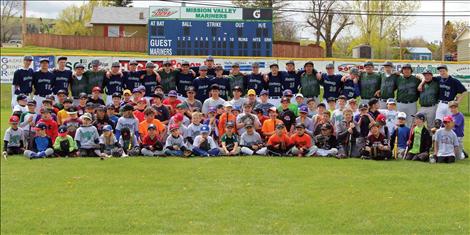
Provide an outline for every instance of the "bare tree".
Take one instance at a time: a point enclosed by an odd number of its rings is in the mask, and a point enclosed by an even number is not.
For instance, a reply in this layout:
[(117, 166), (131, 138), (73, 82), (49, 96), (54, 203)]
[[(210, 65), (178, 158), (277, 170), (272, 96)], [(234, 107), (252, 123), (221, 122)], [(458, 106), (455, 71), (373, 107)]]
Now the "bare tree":
[(13, 21), (15, 17), (18, 17), (22, 7), (22, 1), (2, 0), (1, 3), (1, 36), (0, 34), (2, 43), (3, 42), (7, 42), (12, 39), (13, 33), (13, 29), (15, 25), (12, 21)]
[(307, 18), (307, 24), (315, 30), (316, 40), (316, 44), (319, 45), (320, 43), (320, 38), (322, 38), (325, 43), (326, 51), (326, 57), (333, 57), (333, 46), (338, 36), (341, 32), (346, 27), (353, 24), (353, 22), (349, 15), (343, 14), (337, 14), (343, 9), (347, 7), (346, 3), (342, 1), (332, 0), (311, 0), (311, 11)]
[(299, 27), (297, 24), (293, 24), (289, 22), (279, 22), (274, 29), (273, 36), (275, 41), (290, 41), (290, 42), (294, 41), (298, 41), (298, 36), (297, 32), (299, 31)]

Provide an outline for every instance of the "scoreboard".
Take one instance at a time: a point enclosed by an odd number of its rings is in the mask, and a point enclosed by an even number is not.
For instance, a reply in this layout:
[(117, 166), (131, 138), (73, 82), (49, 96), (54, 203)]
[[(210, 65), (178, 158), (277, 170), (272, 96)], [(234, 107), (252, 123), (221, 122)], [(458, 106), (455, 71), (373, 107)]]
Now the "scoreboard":
[(272, 56), (272, 9), (214, 8), (188, 7), (150, 7), (150, 14), (148, 26), (148, 41), (149, 55), (169, 56), (170, 55), (203, 55), (226, 56)]

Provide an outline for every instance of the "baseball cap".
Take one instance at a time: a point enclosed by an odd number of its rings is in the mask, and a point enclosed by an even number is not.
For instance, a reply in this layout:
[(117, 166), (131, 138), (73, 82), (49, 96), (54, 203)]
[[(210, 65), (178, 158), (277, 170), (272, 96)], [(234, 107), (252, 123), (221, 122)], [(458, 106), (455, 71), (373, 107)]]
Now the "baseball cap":
[(64, 103), (68, 103), (72, 104), (73, 103), (73, 99), (70, 97), (66, 97), (63, 102)]
[(14, 115), (10, 117), (9, 122), (12, 123), (18, 123), (19, 121), (19, 120), (18, 116)]
[(304, 98), (303, 94), (299, 93), (298, 92), (295, 96), (295, 98), (300, 97)]
[(406, 68), (412, 69), (410, 70), (413, 71), (411, 64), (405, 64), (401, 67), (401, 71), (402, 70)]
[(209, 107), (209, 108), (208, 112), (211, 113), (211, 112), (214, 113), (218, 110), (214, 107)]
[(348, 104), (352, 103), (356, 104), (357, 103), (356, 99), (352, 98), (347, 101)]
[(433, 72), (429, 69), (427, 69), (422, 72), (423, 75), (427, 74), (431, 74), (432, 76)]
[(167, 60), (163, 62), (163, 65), (171, 65), (171, 62), (168, 60)]
[(286, 65), (290, 64), (295, 65), (294, 61), (292, 60), (290, 60), (286, 62)]
[(326, 65), (326, 69), (329, 69), (334, 68), (334, 65), (331, 63), (330, 63)]
[(149, 130), (150, 129), (156, 129), (156, 126), (153, 124), (149, 124), (151, 125), (148, 125), (147, 129)]
[(334, 97), (329, 97), (327, 100), (328, 104), (330, 102), (336, 102), (336, 98)]
[(307, 61), (304, 65), (304, 67), (308, 65), (310, 65), (314, 66), (314, 63), (311, 61)]
[(289, 89), (287, 89), (283, 91), (283, 96), (293, 96), (292, 91)]
[(443, 64), (441, 66), (440, 64), (437, 68), (437, 70), (443, 69), (448, 70), (447, 65)]
[(41, 57), (39, 61), (40, 63), (45, 62), (49, 63), (49, 58), (45, 57), (42, 58)]
[(407, 117), (406, 113), (404, 112), (399, 112), (397, 116), (398, 119), (406, 119)]
[(188, 88), (187, 86), (186, 92), (195, 92), (196, 91), (194, 86), (189, 86)]
[(67, 95), (68, 93), (66, 90), (62, 89), (61, 89), (57, 91), (57, 95), (62, 94), (63, 94)]
[(24, 56), (23, 60), (28, 61), (32, 61), (33, 59), (33, 57), (31, 56)]
[(269, 112), (277, 112), (277, 108), (273, 106), (269, 108), (268, 111)]
[(225, 69), (221, 66), (223, 65), (218, 64), (220, 65), (216, 65), (215, 68), (215, 70), (220, 71), (218, 70), (223, 70)]
[(67, 114), (70, 114), (68, 115), (72, 114), (76, 114), (77, 112), (77, 111), (76, 107), (73, 106), (68, 109), (67, 110)]
[(269, 95), (269, 91), (267, 90), (261, 90), (260, 95)]
[(113, 129), (111, 125), (106, 125), (103, 127), (103, 131), (113, 131)]
[(286, 126), (283, 124), (277, 124), (276, 127), (276, 129), (282, 129)]
[(359, 70), (356, 68), (351, 68), (350, 70), (350, 74), (355, 75), (359, 75)]
[(133, 111), (134, 109), (134, 107), (133, 106), (129, 104), (125, 104), (121, 109), (123, 112), (128, 111)]
[(169, 97), (177, 97), (177, 91), (175, 90), (170, 90), (168, 94)]
[(448, 104), (449, 107), (454, 107), (452, 106), (458, 107), (459, 105), (457, 101), (450, 101)]
[(244, 129), (253, 128), (253, 124), (249, 123), (250, 124), (246, 124), (244, 127), (246, 128)]
[(121, 66), (119, 62), (113, 62), (112, 65), (112, 67), (120, 67)]
[(28, 100), (27, 105), (29, 106), (32, 105), (30, 106), (35, 106), (37, 104), (35, 100)]
[(347, 97), (344, 95), (340, 95), (338, 98), (338, 100), (342, 99), (343, 100), (347, 100)]
[(396, 100), (394, 98), (390, 98), (388, 99), (387, 99), (386, 103), (389, 104), (396, 104)]
[(47, 108), (44, 107), (40, 109), (40, 113), (50, 113), (51, 111)]
[(96, 86), (92, 88), (92, 92), (99, 91), (97, 92), (101, 92), (101, 88), (98, 86)]
[(235, 127), (234, 122), (230, 121), (228, 121), (225, 126), (228, 127), (234, 127), (234, 125)]
[(274, 67), (278, 67), (279, 68), (278, 64), (276, 63), (274, 63), (269, 66), (270, 68)]
[(36, 125), (36, 129), (42, 130), (46, 130), (47, 129), (47, 125), (44, 123), (39, 123)]
[(85, 113), (79, 118), (83, 119), (87, 119), (92, 120), (92, 117), (90, 113)]
[(226, 107), (233, 107), (233, 106), (230, 102), (226, 101), (227, 102), (224, 102), (223, 106)]
[(100, 61), (98, 60), (92, 60), (91, 63), (92, 66), (99, 66), (100, 65)]
[(381, 114), (379, 114), (376, 119), (377, 122), (380, 122), (385, 123), (386, 122), (386, 118), (385, 115)]
[(201, 65), (199, 68), (200, 72), (201, 70), (206, 71), (208, 70), (208, 67), (205, 65)]
[(232, 89), (232, 91), (238, 91), (242, 92), (242, 88), (239, 86), (234, 86)]
[(138, 99), (137, 102), (138, 103), (147, 103), (147, 100), (144, 98), (142, 97)]
[(132, 91), (132, 93), (138, 93), (139, 92), (140, 94), (141, 90), (138, 88), (134, 88)]
[(232, 111), (236, 111), (241, 112), (241, 107), (239, 106), (234, 106)]
[(79, 63), (77, 64), (76, 64), (74, 68), (76, 69), (79, 68), (83, 68), (84, 70), (85, 66), (86, 65)]
[(390, 61), (385, 61), (385, 63), (381, 65), (385, 66), (389, 66), (393, 67), (393, 63)]
[(183, 109), (188, 108), (186, 104), (187, 103), (180, 103), (176, 105), (176, 108), (179, 109)]
[(138, 62), (135, 60), (130, 60), (129, 65), (138, 65)]
[(255, 62), (250, 65), (253, 67), (259, 67), (259, 63)]
[(63, 56), (60, 56), (57, 60), (57, 61), (66, 60), (67, 60), (67, 57)]
[(366, 61), (363, 66), (365, 67), (368, 66), (374, 66), (373, 62), (369, 61)]
[(378, 99), (374, 98), (371, 98), (368, 103), (369, 106), (371, 106), (379, 102)]
[(321, 127), (322, 130), (327, 130), (332, 129), (332, 125), (328, 123), (324, 123)]
[(368, 105), (364, 103), (363, 103), (359, 105), (359, 109), (361, 110), (362, 109), (368, 109)]
[(138, 90), (142, 92), (145, 92), (146, 90), (145, 86), (141, 85), (137, 87)]
[(121, 98), (121, 94), (118, 92), (116, 92), (112, 94), (112, 98), (117, 97)]
[(444, 123), (453, 122), (453, 119), (451, 115), (448, 115), (444, 117), (443, 120)]
[(183, 114), (179, 113), (176, 113), (174, 116), (174, 120), (177, 121), (181, 122), (181, 120), (182, 122), (184, 118)]
[(99, 112), (98, 111), (104, 112), (105, 110), (106, 112), (106, 106), (102, 105), (97, 105), (95, 111)]
[(305, 127), (306, 126), (302, 123), (297, 123), (295, 126), (295, 128), (300, 128), (304, 129)]
[(417, 113), (414, 115), (410, 115), (413, 117), (419, 119), (423, 121), (426, 119), (425, 115), (422, 113)]
[(299, 112), (302, 113), (308, 113), (308, 107), (306, 106), (302, 106), (299, 108)]
[(208, 133), (210, 129), (208, 125), (202, 125), (201, 129), (200, 127), (200, 132), (203, 133)]
[(179, 125), (177, 124), (174, 124), (170, 125), (170, 130), (171, 132), (175, 130), (179, 129)]
[(21, 94), (17, 96), (17, 101), (22, 100), (24, 100), (28, 98), (26, 95), (22, 94)]
[(66, 136), (67, 134), (67, 127), (65, 125), (61, 125), (58, 130), (59, 137), (60, 136)]
[(247, 95), (255, 95), (256, 97), (256, 91), (253, 89), (249, 89), (247, 93)]
[(182, 67), (184, 65), (190, 65), (189, 61), (187, 61), (183, 60), (181, 63)]
[(83, 92), (79, 94), (79, 98), (81, 99), (84, 98), (88, 98), (88, 95), (85, 93)]
[(153, 62), (147, 62), (146, 64), (146, 68), (155, 68), (155, 66)]
[(46, 95), (45, 99), (51, 102), (53, 102), (55, 99), (54, 95)]
[(239, 63), (236, 63), (236, 62), (232, 64), (232, 68), (235, 67), (240, 67)]
[(282, 98), (281, 99), (281, 103), (287, 102), (291, 101), (288, 99), (290, 98), (284, 97)]
[(85, 106), (87, 108), (95, 108), (95, 103), (91, 102), (87, 102)]
[(220, 90), (220, 88), (218, 84), (212, 84), (210, 87), (211, 92), (213, 90)]
[(206, 57), (206, 61), (214, 61), (214, 59), (211, 55), (208, 55), (207, 59)]
[(45, 98), (42, 102), (42, 104), (48, 103), (52, 104), (52, 100), (47, 98), (46, 96), (46, 100)]

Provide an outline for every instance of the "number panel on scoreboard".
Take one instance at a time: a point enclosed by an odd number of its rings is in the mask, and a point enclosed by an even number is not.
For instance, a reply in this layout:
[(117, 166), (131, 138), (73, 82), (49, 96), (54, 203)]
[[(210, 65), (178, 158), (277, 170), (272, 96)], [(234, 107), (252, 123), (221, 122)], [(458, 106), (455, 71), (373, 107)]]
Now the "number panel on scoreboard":
[(242, 21), (209, 21), (187, 20), (149, 20), (149, 54), (166, 56), (169, 55), (198, 55), (233, 56), (272, 56), (272, 22)]

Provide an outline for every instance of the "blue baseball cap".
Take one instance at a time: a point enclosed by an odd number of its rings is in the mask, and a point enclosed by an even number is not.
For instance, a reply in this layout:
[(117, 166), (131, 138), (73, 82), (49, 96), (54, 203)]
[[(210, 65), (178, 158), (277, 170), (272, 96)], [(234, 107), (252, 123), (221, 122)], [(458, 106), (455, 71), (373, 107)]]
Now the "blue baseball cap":
[(111, 125), (106, 125), (103, 127), (103, 131), (113, 131), (113, 129)]
[(208, 133), (210, 130), (209, 126), (207, 125), (203, 125), (200, 130), (201, 133)]
[(301, 106), (299, 109), (300, 113), (308, 113), (308, 109), (307, 106)]

